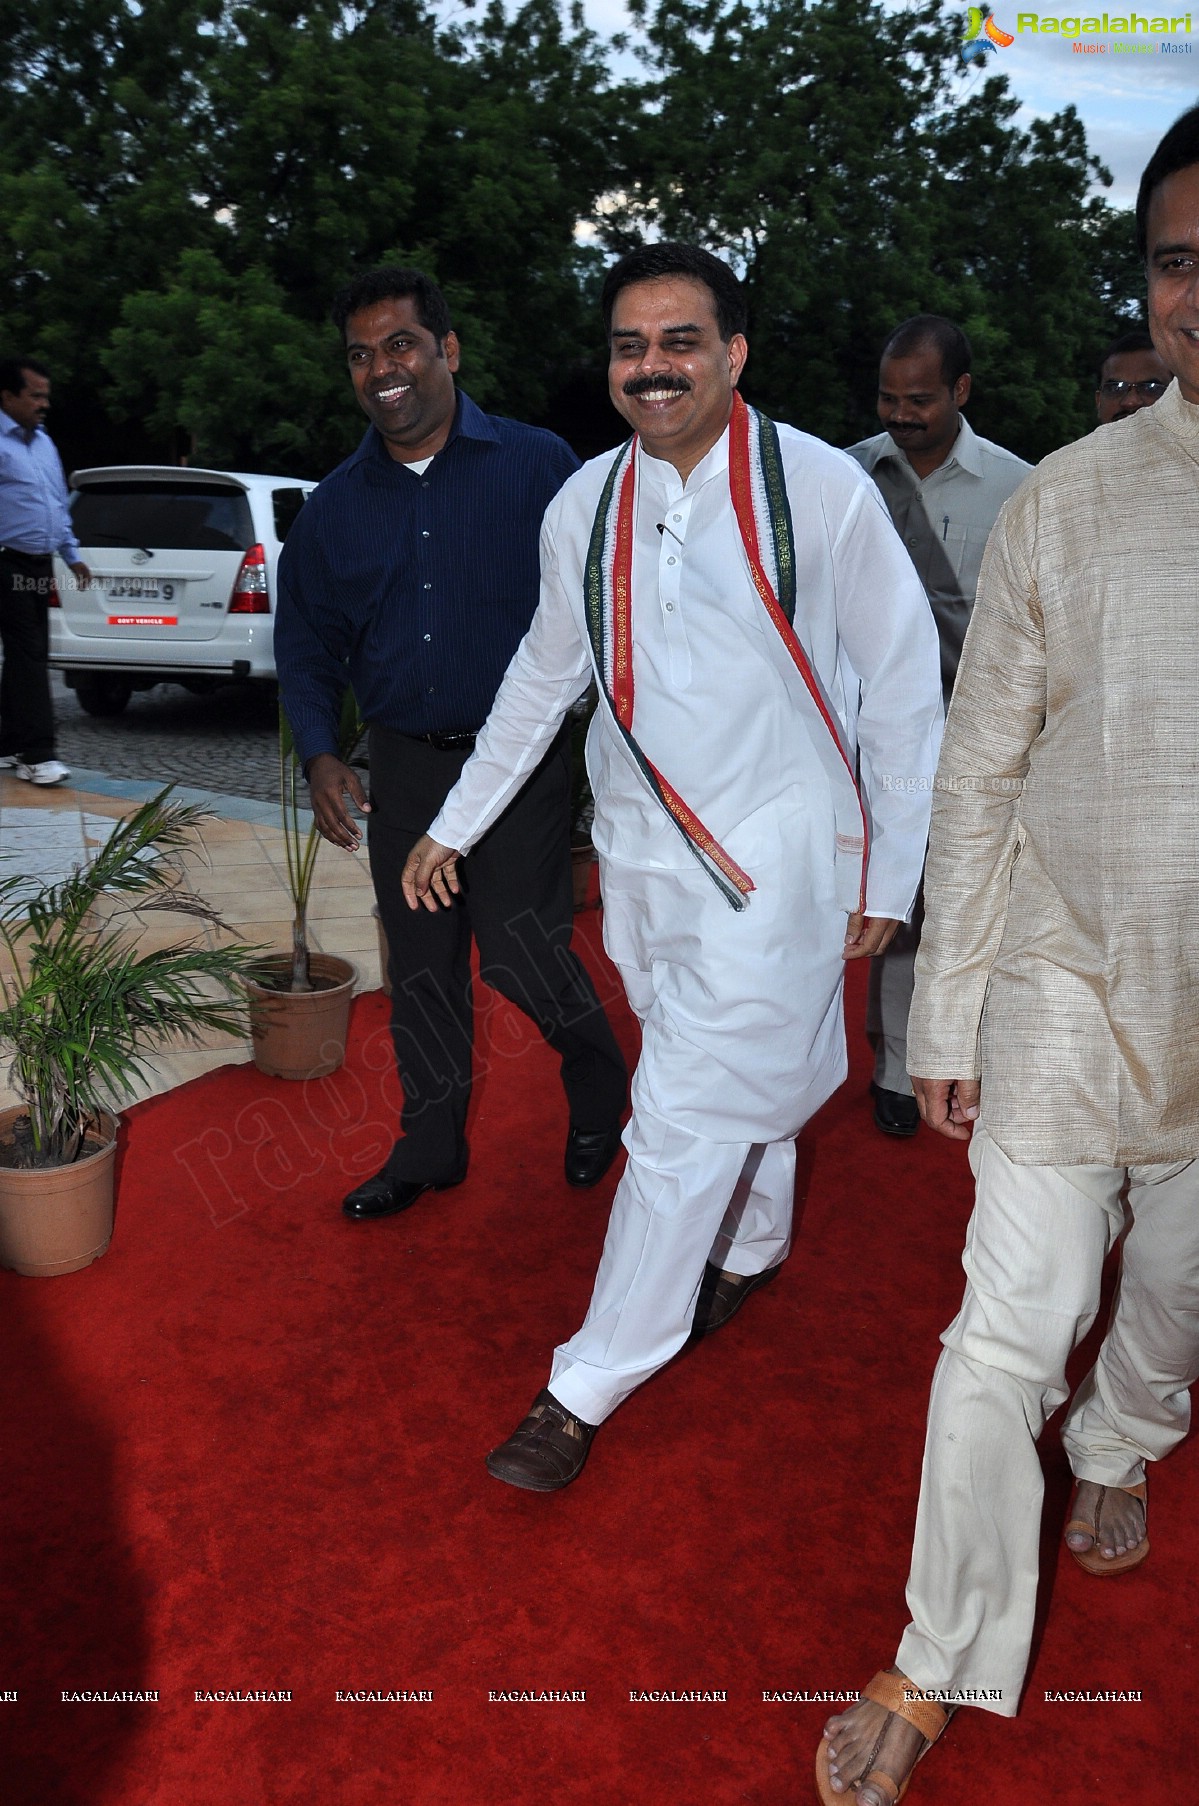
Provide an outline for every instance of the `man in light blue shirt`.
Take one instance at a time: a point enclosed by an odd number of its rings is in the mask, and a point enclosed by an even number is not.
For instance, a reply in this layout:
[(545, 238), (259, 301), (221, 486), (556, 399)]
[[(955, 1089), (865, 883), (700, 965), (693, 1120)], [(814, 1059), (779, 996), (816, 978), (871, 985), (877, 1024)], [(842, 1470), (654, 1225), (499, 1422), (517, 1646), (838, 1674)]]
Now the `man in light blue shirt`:
[(0, 641), (3, 647), (3, 669), (0, 675), (0, 766), (37, 785), (55, 784), (70, 776), (67, 767), (55, 757), (54, 720), (49, 688), (48, 649), (48, 611), (53, 585), (52, 556), (58, 552), (81, 585), (90, 582), (90, 571), (80, 558), (68, 508), (68, 493), (60, 457), (42, 425), (50, 402), (50, 375), (36, 359), (0, 359)]

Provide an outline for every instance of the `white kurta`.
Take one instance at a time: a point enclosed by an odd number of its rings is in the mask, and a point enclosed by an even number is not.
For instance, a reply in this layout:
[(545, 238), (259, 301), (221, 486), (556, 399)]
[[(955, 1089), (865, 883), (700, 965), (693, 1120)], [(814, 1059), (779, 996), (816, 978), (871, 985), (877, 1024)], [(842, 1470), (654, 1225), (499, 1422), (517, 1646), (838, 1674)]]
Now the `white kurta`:
[[(654, 1113), (711, 1140), (760, 1142), (793, 1136), (845, 1076), (845, 1044), (839, 1009), (845, 913), (833, 898), (834, 817), (827, 776), (799, 704), (801, 680), (754, 589), (729, 498), (727, 432), (683, 485), (672, 465), (638, 453), (633, 565), (634, 736), (647, 756), (756, 885), (741, 913), (721, 896), (649, 789), (601, 700), (586, 748), (605, 901), (605, 943), (625, 980), (646, 1036), (633, 1100), (650, 1083)], [(872, 840), (867, 889), (868, 914), (907, 917), (920, 879), (941, 717), (936, 632), (924, 593), (873, 485), (847, 456), (784, 425), (779, 431), (794, 528), (797, 581), (795, 629), (859, 759)], [(539, 610), (505, 678), (473, 756), (430, 831), (435, 839), (467, 852), (515, 793), (593, 672), (583, 602), (585, 561), (597, 503), (615, 453), (607, 453), (575, 474), (548, 509), (542, 535), (542, 592)]]
[[(740, 913), (719, 892), (650, 790), (602, 700), (587, 743), (605, 906), (604, 937), (643, 1029), (625, 1143), (628, 1151), (586, 1320), (555, 1355), (549, 1386), (565, 1409), (596, 1425), (686, 1342), (706, 1261), (746, 1276), (780, 1263), (788, 1251), (794, 1183), (794, 1135), (843, 1078), (847, 1062), (840, 1007), (846, 915), (834, 888), (835, 814), (826, 764), (806, 725), (812, 713), (793, 663), (753, 586), (729, 496), (727, 432), (683, 485), (672, 466), (638, 453), (632, 584), (633, 734), (649, 759), (756, 885)], [(913, 902), (922, 864), (941, 715), (936, 632), (926, 598), (873, 485), (846, 456), (783, 426), (780, 439), (794, 528), (797, 586), (795, 628), (852, 746), (856, 727), (873, 842), (866, 898), (871, 914), (905, 917)], [(441, 843), (468, 850), (511, 799), (593, 670), (583, 604), (585, 559), (597, 505), (614, 453), (577, 472), (548, 509), (542, 536), (543, 586), (539, 610), (507, 673), (473, 756), (430, 831)]]

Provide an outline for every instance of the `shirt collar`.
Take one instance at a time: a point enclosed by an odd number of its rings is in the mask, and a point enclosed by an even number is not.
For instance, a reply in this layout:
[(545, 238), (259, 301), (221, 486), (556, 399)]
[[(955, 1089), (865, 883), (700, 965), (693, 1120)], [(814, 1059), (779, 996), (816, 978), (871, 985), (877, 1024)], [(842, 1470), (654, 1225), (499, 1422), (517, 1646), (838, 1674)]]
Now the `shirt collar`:
[(44, 428), (39, 422), (34, 428), (33, 434), (27, 437), (26, 431), (5, 409), (0, 409), (0, 429), (14, 437), (18, 437), (26, 444), (31, 444), (38, 434), (44, 432)]
[[(935, 476), (937, 472), (956, 465), (972, 476), (981, 477), (983, 473), (981, 451), (979, 441), (965, 416), (959, 415), (960, 424), (958, 436), (943, 462), (928, 476)], [(878, 463), (888, 459), (896, 461), (914, 476), (910, 462), (902, 449), (896, 443), (889, 433), (883, 433), (874, 443), (868, 456), (867, 469), (872, 471)]]
[[(445, 445), (441, 448), (444, 452), (458, 438), (495, 443), (499, 441), (499, 433), (493, 421), (459, 387), (456, 391), (457, 400), (454, 419)], [(348, 461), (352, 466), (367, 460), (389, 464), (402, 462), (391, 458), (382, 436), (373, 426), (369, 426), (357, 448)]]

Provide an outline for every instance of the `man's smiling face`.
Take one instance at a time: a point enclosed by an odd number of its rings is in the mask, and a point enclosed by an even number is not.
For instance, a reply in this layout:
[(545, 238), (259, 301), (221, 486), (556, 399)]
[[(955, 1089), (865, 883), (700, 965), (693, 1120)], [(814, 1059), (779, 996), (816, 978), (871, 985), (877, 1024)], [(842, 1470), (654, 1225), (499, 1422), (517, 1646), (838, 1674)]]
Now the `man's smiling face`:
[(346, 325), (346, 358), (356, 394), (362, 408), (386, 442), (389, 453), (399, 461), (410, 462), (432, 455), (444, 445), (454, 418), (456, 398), (453, 376), (460, 362), (457, 337), (451, 330), (441, 343), (420, 323), (413, 296), (386, 299), (350, 316)]
[(684, 481), (722, 434), (730, 418), (734, 392), (747, 355), (746, 341), (740, 333), (722, 341), (717, 323), (714, 295), (704, 282), (683, 276), (668, 276), (629, 285), (616, 295), (610, 330), (609, 389), (613, 404), (639, 435), (648, 454), (673, 463)]
[(1199, 405), (1199, 163), (1169, 175), (1151, 194), (1147, 215), (1149, 329), (1159, 355), (1178, 380), (1183, 398)]

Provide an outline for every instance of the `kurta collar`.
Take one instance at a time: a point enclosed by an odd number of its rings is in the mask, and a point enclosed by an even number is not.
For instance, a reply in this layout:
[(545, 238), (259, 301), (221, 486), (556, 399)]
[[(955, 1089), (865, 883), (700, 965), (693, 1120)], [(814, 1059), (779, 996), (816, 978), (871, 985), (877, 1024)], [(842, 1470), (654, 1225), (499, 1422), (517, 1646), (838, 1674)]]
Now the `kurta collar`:
[(638, 447), (639, 478), (653, 482), (670, 500), (694, 493), (714, 477), (727, 472), (729, 461), (729, 430), (727, 426), (723, 433), (691, 473), (684, 486), (674, 465), (667, 460), (657, 459), (649, 455), (639, 441)]
[(1176, 377), (1152, 409), (1141, 411), (1154, 426), (1163, 427), (1175, 438), (1181, 442), (1192, 457), (1199, 459), (1199, 405), (1187, 402), (1182, 394)]

